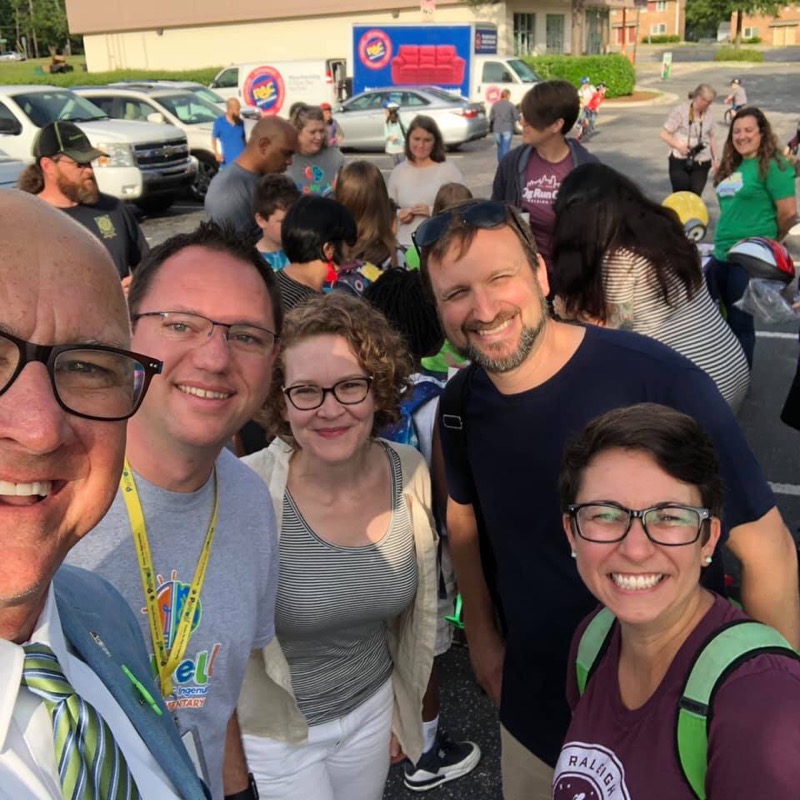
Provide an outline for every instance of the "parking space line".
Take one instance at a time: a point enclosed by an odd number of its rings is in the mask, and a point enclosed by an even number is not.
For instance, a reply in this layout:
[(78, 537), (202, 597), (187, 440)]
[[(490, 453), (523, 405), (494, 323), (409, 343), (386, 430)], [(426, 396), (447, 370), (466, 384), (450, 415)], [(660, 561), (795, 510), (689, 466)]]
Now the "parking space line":
[(796, 496), (800, 496), (800, 485), (771, 482), (768, 483), (775, 494)]
[(756, 338), (763, 338), (786, 339), (791, 339), (793, 340), (798, 338), (798, 334), (794, 333), (770, 331), (756, 331)]

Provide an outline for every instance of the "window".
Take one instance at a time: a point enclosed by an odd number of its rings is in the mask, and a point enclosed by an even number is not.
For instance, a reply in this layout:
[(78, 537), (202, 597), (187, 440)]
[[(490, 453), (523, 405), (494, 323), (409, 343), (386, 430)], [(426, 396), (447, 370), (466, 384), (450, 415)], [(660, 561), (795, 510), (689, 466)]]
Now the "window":
[(237, 67), (233, 67), (222, 71), (212, 84), (212, 88), (238, 88), (238, 75), (239, 71)]
[(193, 93), (185, 92), (180, 94), (170, 95), (159, 95), (155, 101), (185, 124), (195, 124), (212, 123), (225, 113), (219, 107), (206, 101)]
[(520, 56), (529, 55), (534, 53), (535, 45), (535, 19), (536, 15), (532, 13), (514, 13), (513, 18), (514, 54)]
[(4, 104), (0, 103), (0, 135), (19, 135), (22, 131), (21, 125), (16, 118)]
[[(345, 107), (347, 111), (362, 111), (381, 107), (385, 96), (379, 92), (375, 92), (362, 95), (356, 98), (351, 102), (347, 103)], [(393, 96), (390, 98), (399, 104), (399, 100)]]
[(485, 83), (513, 83), (513, 77), (503, 63), (487, 61), (483, 64), (482, 81)]
[(747, 39), (759, 37), (758, 28), (756, 27), (743, 27), (743, 38)]
[(661, 35), (666, 34), (666, 23), (659, 23), (651, 25), (650, 30), (650, 35)]
[(655, 10), (658, 12), (665, 12), (667, 9), (667, 4), (666, 0), (657, 0), (655, 4)]
[(75, 122), (79, 122), (103, 119), (107, 117), (98, 107), (91, 102), (69, 91), (55, 89), (14, 95), (13, 99), (22, 110), (37, 127), (42, 127), (51, 122), (58, 120), (67, 120)]
[(401, 99), (399, 102), (400, 106), (418, 107), (430, 104), (422, 97), (415, 93), (406, 91), (401, 93)]
[(546, 52), (549, 54), (562, 54), (564, 50), (564, 32), (565, 14), (546, 14)]

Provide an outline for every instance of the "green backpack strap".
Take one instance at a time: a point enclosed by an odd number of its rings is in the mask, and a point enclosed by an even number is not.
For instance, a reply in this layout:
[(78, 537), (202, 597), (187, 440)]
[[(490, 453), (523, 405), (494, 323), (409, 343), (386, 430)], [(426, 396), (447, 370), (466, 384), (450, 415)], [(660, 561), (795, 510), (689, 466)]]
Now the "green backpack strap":
[(787, 641), (777, 631), (763, 624), (747, 620), (736, 621), (714, 633), (700, 650), (696, 656), (683, 689), (676, 718), (676, 748), (683, 775), (699, 800), (706, 799), (705, 782), (707, 769), (708, 729), (711, 716), (711, 707), (715, 693), (730, 673), (747, 660), (761, 654), (774, 653), (799, 658)]
[(589, 678), (595, 666), (606, 649), (616, 618), (610, 610), (604, 607), (599, 611), (586, 628), (579, 642), (576, 659), (576, 672), (579, 694), (583, 695)]

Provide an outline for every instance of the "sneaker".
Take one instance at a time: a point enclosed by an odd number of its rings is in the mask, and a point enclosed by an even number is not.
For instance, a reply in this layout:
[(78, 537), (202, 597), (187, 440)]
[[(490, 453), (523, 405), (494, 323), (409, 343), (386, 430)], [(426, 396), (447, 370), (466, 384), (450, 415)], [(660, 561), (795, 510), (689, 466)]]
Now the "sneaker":
[(422, 756), (416, 765), (406, 760), (404, 767), (404, 786), (413, 791), (426, 791), (463, 776), (472, 771), (480, 760), (481, 752), (477, 744), (468, 741), (462, 742), (452, 742), (445, 733), (440, 732), (433, 748)]

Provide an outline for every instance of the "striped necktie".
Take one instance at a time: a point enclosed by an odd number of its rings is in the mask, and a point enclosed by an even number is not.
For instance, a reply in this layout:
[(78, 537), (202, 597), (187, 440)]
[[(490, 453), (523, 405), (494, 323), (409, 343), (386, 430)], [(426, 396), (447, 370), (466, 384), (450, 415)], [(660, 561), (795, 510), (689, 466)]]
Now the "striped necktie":
[(94, 707), (79, 697), (65, 676), (53, 651), (46, 644), (34, 643), (24, 646), (25, 658), (21, 683), (42, 699), (52, 718), (57, 766), (65, 800), (139, 800), (140, 796), (121, 751), (115, 741), (109, 727)]

